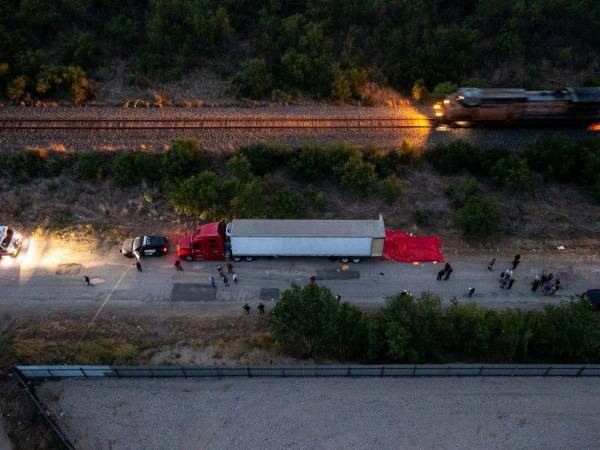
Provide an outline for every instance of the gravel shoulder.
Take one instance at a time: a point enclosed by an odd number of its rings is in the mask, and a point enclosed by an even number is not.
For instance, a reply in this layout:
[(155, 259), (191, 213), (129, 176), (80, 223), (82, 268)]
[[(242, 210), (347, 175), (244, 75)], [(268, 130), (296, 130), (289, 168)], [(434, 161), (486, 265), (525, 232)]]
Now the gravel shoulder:
[(64, 430), (78, 448), (140, 449), (184, 449), (199, 448), (222, 449), (251, 449), (292, 448), (296, 449), (373, 448), (478, 448), (485, 449), (530, 448), (558, 449), (567, 448), (600, 448), (600, 388), (594, 379), (489, 378), (483, 379), (245, 379), (223, 380), (70, 380), (45, 383), (38, 392), (60, 419)]

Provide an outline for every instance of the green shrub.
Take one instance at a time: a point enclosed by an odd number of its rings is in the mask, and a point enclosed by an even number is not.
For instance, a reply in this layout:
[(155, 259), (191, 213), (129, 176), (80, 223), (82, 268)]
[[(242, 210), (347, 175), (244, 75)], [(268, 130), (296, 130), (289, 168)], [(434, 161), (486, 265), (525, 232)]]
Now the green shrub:
[(23, 181), (30, 178), (44, 176), (48, 174), (48, 170), (45, 158), (44, 158), (40, 152), (33, 150), (23, 150), (25, 151), (16, 152), (7, 154), (4, 158), (4, 164), (1, 170), (9, 174), (18, 181)]
[(288, 166), (292, 173), (299, 178), (312, 181), (323, 177), (330, 173), (330, 169), (325, 154), (326, 150), (317, 146), (305, 146), (294, 150), (290, 155)]
[(248, 182), (239, 184), (232, 197), (230, 204), (229, 212), (230, 216), (238, 218), (264, 218), (268, 217), (270, 212), (269, 203), (269, 189), (265, 182), (258, 178), (253, 178)]
[(222, 186), (219, 178), (214, 172), (204, 171), (197, 175), (190, 177), (170, 186), (168, 192), (169, 199), (176, 210), (181, 213), (195, 216), (203, 220), (219, 220), (226, 216), (227, 205), (224, 201), (222, 195)]
[(451, 82), (446, 81), (438, 84), (435, 86), (431, 94), (431, 98), (434, 100), (441, 100), (450, 94), (454, 93), (458, 90), (458, 86)]
[(89, 152), (82, 152), (77, 155), (77, 159), (76, 172), (78, 177), (85, 180), (95, 180), (103, 177), (105, 171), (104, 170), (99, 153), (91, 151)]
[(400, 196), (402, 192), (402, 184), (400, 179), (395, 175), (390, 175), (384, 179), (379, 181), (378, 186), (378, 190), (385, 200), (391, 203), (397, 200)]
[(490, 172), (493, 182), (499, 186), (513, 191), (522, 190), (530, 190), (534, 181), (534, 174), (530, 171), (525, 159), (510, 153), (510, 155), (498, 161), (492, 168)]
[(135, 156), (129, 152), (124, 152), (118, 154), (113, 160), (111, 168), (111, 177), (116, 184), (123, 186), (130, 186), (138, 183), (142, 175), (137, 171)]
[(324, 192), (319, 190), (313, 184), (309, 184), (307, 188), (306, 193), (308, 200), (310, 204), (315, 210), (320, 211), (324, 211), (326, 206), (326, 196)]
[(170, 148), (163, 154), (163, 173), (170, 179), (181, 179), (185, 177), (193, 175), (208, 168), (210, 160), (207, 154), (199, 150), (197, 141), (194, 139), (174, 139), (171, 143)]
[(576, 180), (582, 165), (581, 148), (579, 144), (560, 137), (550, 137), (552, 138), (543, 139), (529, 145), (525, 154), (531, 168), (543, 174), (546, 178), (564, 182)]
[(464, 141), (457, 140), (449, 144), (439, 145), (434, 147), (427, 151), (426, 156), (432, 164), (435, 169), (442, 173), (451, 174), (467, 171), (476, 172), (478, 167), (478, 152), (472, 145)]
[(145, 180), (148, 184), (157, 184), (161, 181), (163, 174), (162, 155), (157, 154), (137, 153), (134, 160), (134, 165), (139, 176)]
[(294, 282), (288, 289), (284, 291), (269, 315), (269, 325), (275, 339), (289, 352), (306, 357), (313, 357), (333, 355), (340, 357), (361, 357), (365, 353), (367, 341), (367, 333), (365, 319), (360, 310), (349, 304), (339, 305), (330, 290), (315, 283), (311, 283), (302, 288)]
[(466, 355), (470, 357), (481, 358), (486, 359), (488, 352), (492, 346), (492, 342), (499, 324), (497, 313), (473, 302), (469, 302), (462, 305), (452, 301), (452, 305), (447, 310), (448, 342), (451, 353)]
[(337, 180), (343, 188), (349, 191), (365, 195), (374, 189), (377, 182), (377, 177), (374, 165), (363, 161), (361, 154), (357, 153), (352, 155), (346, 162), (333, 167), (333, 171)]
[(263, 97), (271, 91), (272, 87), (272, 76), (269, 68), (265, 60), (261, 58), (250, 58), (243, 63), (240, 70), (238, 80), (240, 86), (239, 89), (241, 95), (253, 98), (258, 98)]
[(302, 217), (305, 211), (305, 206), (304, 197), (301, 193), (284, 188), (281, 188), (276, 190), (273, 200), (273, 214), (274, 218), (289, 219), (297, 219)]
[(287, 150), (281, 146), (280, 146), (262, 143), (241, 147), (238, 153), (246, 157), (250, 163), (253, 173), (259, 176), (263, 176), (267, 173), (271, 172), (286, 163), (288, 155)]
[(478, 197), (482, 191), (479, 181), (473, 177), (468, 176), (463, 178), (457, 183), (450, 186), (446, 192), (453, 206), (457, 208), (464, 206), (467, 201), (473, 197)]
[(253, 176), (251, 163), (245, 155), (241, 154), (232, 157), (227, 161), (226, 166), (228, 173), (242, 181), (247, 181)]
[(464, 206), (458, 210), (458, 223), (465, 235), (479, 237), (488, 235), (495, 232), (499, 228), (500, 214), (499, 209), (494, 201), (481, 196), (473, 196), (467, 200)]

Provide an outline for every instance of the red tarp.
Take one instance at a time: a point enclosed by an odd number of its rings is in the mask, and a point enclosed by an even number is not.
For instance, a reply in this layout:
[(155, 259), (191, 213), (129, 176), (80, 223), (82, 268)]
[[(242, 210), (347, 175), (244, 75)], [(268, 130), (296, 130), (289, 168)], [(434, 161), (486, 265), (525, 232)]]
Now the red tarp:
[(386, 229), (384, 245), (383, 259), (389, 259), (401, 262), (443, 262), (444, 258), (440, 250), (441, 242), (439, 238), (435, 236), (412, 236), (404, 232)]

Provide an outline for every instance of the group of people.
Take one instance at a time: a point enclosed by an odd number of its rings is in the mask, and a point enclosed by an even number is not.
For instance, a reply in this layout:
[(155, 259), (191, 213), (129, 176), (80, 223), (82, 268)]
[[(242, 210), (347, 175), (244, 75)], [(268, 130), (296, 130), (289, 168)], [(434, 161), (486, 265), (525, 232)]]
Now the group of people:
[[(264, 315), (265, 313), (265, 306), (263, 303), (259, 303), (258, 307), (257, 308), (259, 312), (259, 315)], [(246, 315), (249, 315), (251, 310), (251, 306), (247, 303), (243, 306), (243, 308), (246, 313)]]
[(443, 269), (438, 272), (437, 276), (437, 280), (440, 281), (442, 280), (447, 281), (454, 270), (453, 269), (449, 263), (446, 263)]
[(542, 287), (542, 291), (543, 295), (554, 295), (557, 291), (561, 289), (561, 284), (558, 278), (554, 279), (553, 273), (547, 275), (542, 272), (541, 276), (536, 276), (532, 283), (532, 292), (536, 292), (538, 288)]
[[(514, 284), (516, 280), (512, 277), (514, 272), (517, 268), (521, 261), (521, 254), (516, 254), (512, 262), (511, 266), (501, 273), (499, 281), (501, 289), (505, 289), (510, 290)], [(488, 270), (492, 271), (495, 262), (494, 258), (488, 266)]]
[[(231, 262), (227, 262), (226, 265), (227, 270), (227, 274), (225, 274), (223, 266), (218, 266), (217, 271), (218, 271), (218, 275), (222, 282), (224, 286), (229, 287), (229, 279), (227, 275), (230, 275), (233, 282), (236, 284), (238, 283), (238, 277), (237, 273), (233, 269), (235, 268)], [(216, 288), (216, 281), (215, 277), (211, 275), (209, 278), (209, 282), (212, 288)]]

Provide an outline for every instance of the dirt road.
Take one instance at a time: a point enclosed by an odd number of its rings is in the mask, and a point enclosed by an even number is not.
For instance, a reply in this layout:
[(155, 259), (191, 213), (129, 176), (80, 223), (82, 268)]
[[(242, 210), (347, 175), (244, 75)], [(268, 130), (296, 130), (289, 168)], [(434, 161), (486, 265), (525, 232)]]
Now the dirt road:
[[(491, 308), (512, 307), (536, 308), (547, 302), (554, 303), (596, 286), (600, 267), (597, 256), (570, 258), (545, 257), (523, 253), (522, 263), (514, 273), (515, 283), (511, 290), (499, 289), (498, 274), (509, 265), (510, 258), (498, 258), (495, 273), (487, 270), (488, 259), (472, 257), (449, 258), (455, 270), (449, 281), (436, 281), (436, 274), (441, 268), (441, 264), (403, 264), (389, 261), (369, 260), (347, 266), (347, 270), (338, 262), (315, 258), (262, 259), (234, 264), (240, 281), (227, 287), (218, 280), (216, 289), (210, 287), (208, 277), (216, 274), (217, 262), (203, 262), (183, 263), (184, 272), (176, 272), (174, 267), (175, 255), (158, 258), (147, 258), (142, 261), (143, 273), (136, 272), (133, 260), (122, 256), (116, 245), (67, 244), (63, 241), (34, 238), (16, 259), (4, 258), (0, 261), (0, 282), (2, 286), (0, 313), (11, 314), (20, 311), (54, 311), (98, 308), (105, 300), (111, 308), (189, 310), (211, 313), (236, 311), (246, 302), (255, 305), (262, 300), (268, 305), (293, 282), (304, 284), (315, 274), (319, 282), (347, 301), (366, 307), (381, 307), (387, 297), (406, 289), (416, 294), (428, 291), (440, 296), (446, 304), (454, 297), (467, 301), (466, 292), (471, 287), (476, 288), (472, 300)], [(552, 297), (530, 292), (530, 281), (543, 269), (561, 280), (564, 289)], [(93, 286), (84, 286), (83, 275), (91, 277)]]
[(38, 390), (62, 423), (63, 429), (78, 448), (153, 449), (270, 449), (283, 448), (306, 449), (370, 449), (462, 448), (483, 449), (529, 448), (559, 449), (574, 448), (599, 448), (600, 390), (595, 379), (487, 378), (372, 379), (308, 379), (162, 380), (158, 379), (70, 380), (46, 383)]

